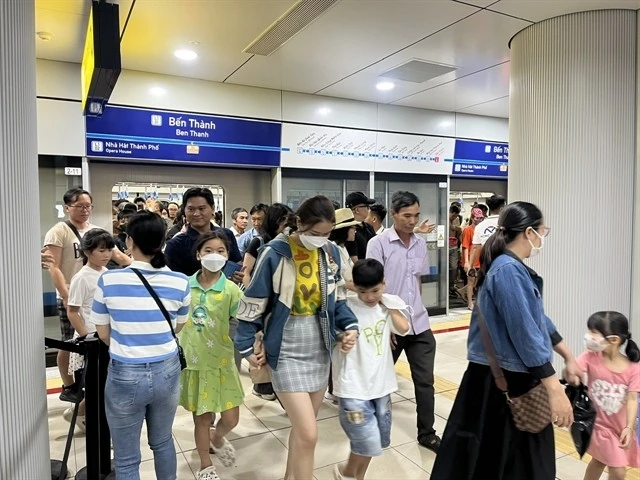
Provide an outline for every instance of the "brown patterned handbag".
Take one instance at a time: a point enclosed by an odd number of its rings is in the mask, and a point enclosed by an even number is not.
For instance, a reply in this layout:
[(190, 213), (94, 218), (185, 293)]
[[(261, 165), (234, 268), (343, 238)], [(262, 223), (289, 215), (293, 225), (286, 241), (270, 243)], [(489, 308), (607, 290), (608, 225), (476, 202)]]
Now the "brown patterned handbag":
[(531, 433), (539, 433), (551, 424), (551, 410), (546, 389), (543, 384), (539, 383), (529, 391), (517, 397), (510, 397), (508, 391), (508, 385), (503, 371), (499, 365), (493, 344), (490, 338), (485, 319), (476, 300), (476, 309), (479, 326), (489, 365), (497, 387), (505, 396), (513, 418), (516, 428), (521, 431)]

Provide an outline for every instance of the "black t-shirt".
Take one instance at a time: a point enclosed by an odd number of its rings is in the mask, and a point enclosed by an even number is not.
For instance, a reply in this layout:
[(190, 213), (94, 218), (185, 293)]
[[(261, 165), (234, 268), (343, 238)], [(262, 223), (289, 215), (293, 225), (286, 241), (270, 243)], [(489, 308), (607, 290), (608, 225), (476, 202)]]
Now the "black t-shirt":
[(364, 222), (361, 224), (356, 226), (355, 242), (346, 242), (345, 246), (350, 257), (357, 256), (358, 259), (365, 259), (368, 242), (371, 238), (375, 237), (376, 233), (372, 226)]
[(259, 250), (265, 243), (264, 239), (260, 236), (255, 236), (251, 241), (248, 247), (247, 248), (245, 253), (247, 253), (254, 257), (256, 260), (258, 257), (258, 252)]

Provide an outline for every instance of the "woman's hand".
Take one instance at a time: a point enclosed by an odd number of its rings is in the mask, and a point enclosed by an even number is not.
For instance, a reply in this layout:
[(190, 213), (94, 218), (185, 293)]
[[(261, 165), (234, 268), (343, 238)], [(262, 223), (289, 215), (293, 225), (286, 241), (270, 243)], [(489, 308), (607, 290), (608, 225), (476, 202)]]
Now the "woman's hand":
[(347, 353), (354, 347), (358, 337), (358, 332), (355, 330), (348, 330), (341, 336), (340, 341), (341, 345), (339, 350), (343, 353)]
[(633, 439), (633, 431), (630, 427), (626, 426), (622, 431), (620, 437), (620, 447), (624, 449), (628, 449), (631, 444), (631, 442)]
[(551, 419), (554, 424), (559, 427), (568, 427), (572, 425), (574, 421), (572, 406), (565, 392), (564, 388), (559, 382), (556, 376), (554, 374), (553, 376), (543, 380), (548, 395), (551, 411)]

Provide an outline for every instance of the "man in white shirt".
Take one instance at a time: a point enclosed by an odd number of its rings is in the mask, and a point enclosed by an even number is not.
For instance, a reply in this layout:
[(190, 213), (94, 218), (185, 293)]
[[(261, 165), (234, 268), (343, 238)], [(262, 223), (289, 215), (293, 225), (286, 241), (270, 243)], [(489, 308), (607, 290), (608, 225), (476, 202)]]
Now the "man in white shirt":
[(370, 207), (369, 213), (365, 221), (367, 223), (372, 226), (376, 233), (377, 236), (386, 230), (383, 224), (387, 214), (387, 209), (381, 204), (375, 204)]
[(230, 229), (233, 233), (237, 242), (240, 236), (244, 233), (246, 228), (248, 224), (249, 215), (246, 209), (240, 207), (236, 208), (232, 211), (232, 221), (233, 225)]
[[(486, 202), (489, 209), (489, 215), (479, 224), (475, 227), (469, 264), (473, 266), (476, 260), (479, 256), (484, 245), (489, 237), (497, 230), (498, 222), (500, 214), (506, 205), (506, 200), (503, 196), (493, 194)], [(466, 272), (468, 275), (473, 268)]]

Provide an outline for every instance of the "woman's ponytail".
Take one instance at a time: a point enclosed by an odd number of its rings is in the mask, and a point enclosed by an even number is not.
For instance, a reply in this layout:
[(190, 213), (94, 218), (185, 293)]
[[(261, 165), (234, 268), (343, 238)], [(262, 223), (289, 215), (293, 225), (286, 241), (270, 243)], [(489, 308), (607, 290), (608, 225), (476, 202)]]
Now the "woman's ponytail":
[(494, 260), (505, 252), (507, 243), (505, 236), (505, 231), (503, 227), (497, 227), (497, 231), (489, 237), (482, 248), (481, 255), (481, 267), (478, 273), (477, 288), (478, 288), (482, 285), (491, 266)]
[(166, 260), (164, 253), (160, 250), (160, 251), (154, 253), (153, 257), (152, 257), (150, 262), (151, 266), (158, 269), (161, 268), (165, 267), (167, 265)]
[(635, 342), (630, 337), (627, 342), (625, 353), (627, 357), (630, 361), (635, 363), (640, 362), (640, 350)]

